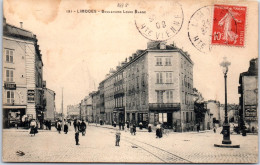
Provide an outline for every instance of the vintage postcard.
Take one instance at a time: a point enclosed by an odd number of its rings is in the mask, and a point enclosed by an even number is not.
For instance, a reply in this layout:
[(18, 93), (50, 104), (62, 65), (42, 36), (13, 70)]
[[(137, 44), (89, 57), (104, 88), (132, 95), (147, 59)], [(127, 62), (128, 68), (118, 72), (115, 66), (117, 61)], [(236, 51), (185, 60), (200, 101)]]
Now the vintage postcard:
[(3, 0), (2, 72), (2, 162), (10, 162), (113, 163), (258, 163), (258, 9), (258, 2), (253, 0), (147, 0), (141, 1), (133, 0)]

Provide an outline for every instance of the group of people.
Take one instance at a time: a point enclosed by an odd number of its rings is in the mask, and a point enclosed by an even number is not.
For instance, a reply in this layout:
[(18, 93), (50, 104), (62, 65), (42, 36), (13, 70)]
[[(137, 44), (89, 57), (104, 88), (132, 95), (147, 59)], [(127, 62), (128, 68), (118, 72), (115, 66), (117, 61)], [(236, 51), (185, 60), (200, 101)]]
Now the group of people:
[(47, 130), (51, 130), (51, 120), (44, 120), (43, 123), (45, 129)]
[(75, 132), (75, 137), (76, 145), (80, 145), (79, 142), (79, 133), (81, 132), (83, 137), (84, 135), (85, 137), (87, 125), (84, 120), (80, 120), (82, 121), (75, 119), (73, 123), (74, 128)]

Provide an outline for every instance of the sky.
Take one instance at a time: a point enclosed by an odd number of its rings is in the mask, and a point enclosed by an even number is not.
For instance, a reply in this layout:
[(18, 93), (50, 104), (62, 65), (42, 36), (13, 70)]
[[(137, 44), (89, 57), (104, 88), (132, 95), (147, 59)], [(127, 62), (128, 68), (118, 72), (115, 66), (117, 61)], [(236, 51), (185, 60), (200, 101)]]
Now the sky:
[[(86, 0), (44, 0), (39, 1), (27, 0), (5, 0), (3, 5), (4, 11), (4, 15), (8, 23), (19, 27), (21, 22), (23, 22), (23, 28), (32, 32), (37, 35), (44, 65), (43, 73), (43, 77), (47, 82), (47, 88), (54, 90), (56, 93), (56, 110), (61, 111), (61, 94), (62, 86), (64, 89), (64, 108), (66, 112), (67, 105), (78, 103), (92, 91), (97, 90), (99, 83), (104, 79), (110, 68), (114, 68), (138, 49), (146, 49), (148, 40), (137, 29), (135, 24), (136, 14), (127, 14), (123, 13), (117, 14), (111, 13), (107, 14), (95, 13), (68, 13), (67, 10), (77, 11), (81, 9), (100, 10), (133, 10), (137, 8), (141, 10), (148, 11), (153, 9), (152, 4), (145, 2), (118, 0), (120, 1)], [(189, 53), (194, 64), (193, 73), (194, 82), (193, 86), (198, 89), (206, 100), (213, 99), (224, 103), (224, 80), (221, 66), (219, 65), (225, 56), (231, 63), (229, 69), (227, 83), (228, 103), (238, 103), (239, 99), (238, 91), (239, 81), (239, 74), (248, 70), (250, 59), (257, 57), (258, 53), (257, 39), (258, 33), (257, 6), (252, 2), (245, 5), (251, 10), (247, 10), (246, 22), (245, 41), (244, 47), (213, 45), (211, 51), (204, 53), (197, 50), (190, 41), (188, 36), (188, 32), (192, 33), (188, 28), (188, 23), (195, 11), (206, 5), (213, 5), (212, 1), (195, 1), (183, 0), (178, 3), (181, 5), (183, 13), (183, 23), (179, 32), (174, 36), (167, 40), (167, 44), (174, 44), (178, 47)], [(126, 8), (117, 8), (118, 3), (128, 4)], [(160, 4), (156, 2), (153, 4)]]

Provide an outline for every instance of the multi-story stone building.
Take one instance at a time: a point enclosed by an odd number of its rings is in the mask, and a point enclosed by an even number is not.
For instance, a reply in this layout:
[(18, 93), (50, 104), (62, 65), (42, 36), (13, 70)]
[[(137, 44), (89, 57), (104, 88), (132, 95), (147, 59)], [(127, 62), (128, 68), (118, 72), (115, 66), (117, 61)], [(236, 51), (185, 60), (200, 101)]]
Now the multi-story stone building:
[(100, 96), (99, 91), (94, 91), (96, 92), (92, 92), (90, 95), (92, 98), (92, 117), (93, 115), (92, 120), (92, 122), (97, 123), (99, 123), (100, 117), (100, 113), (99, 104), (100, 100), (99, 102)]
[(105, 103), (104, 88), (104, 82), (102, 82), (100, 83), (98, 89), (99, 87), (98, 91), (99, 89), (99, 97), (100, 95), (99, 103), (100, 115), (100, 119), (103, 121), (105, 121), (106, 118), (105, 117), (106, 113), (105, 115)]
[(39, 120), (41, 122), (43, 119), (43, 112), (45, 108), (43, 102), (43, 87), (42, 89), (43, 73), (42, 74), (43, 67), (42, 56), (40, 51), (36, 36), (31, 32), (22, 28), (16, 27), (7, 23), (5, 17), (3, 20), (3, 55), (2, 59), (3, 63), (3, 85), (2, 89), (3, 93), (3, 114), (4, 128), (13, 126), (14, 123), (20, 123), (26, 120), (35, 119)]
[(92, 122), (90, 121), (93, 121), (92, 116), (93, 118), (92, 107), (92, 99), (91, 95), (89, 95), (85, 97), (84, 100), (85, 107), (84, 111), (85, 109), (85, 114), (86, 114), (84, 118), (84, 120)]
[[(112, 121), (121, 122), (129, 121), (137, 124), (141, 122), (145, 125), (151, 123), (155, 125), (162, 122), (166, 127), (171, 128), (175, 127), (178, 131), (187, 130), (194, 125), (194, 106), (192, 94), (193, 92), (193, 63), (191, 60), (189, 55), (173, 45), (169, 46), (162, 42), (149, 42), (146, 50), (139, 50), (123, 62), (114, 70), (111, 69), (105, 80), (102, 81), (99, 88), (100, 94), (104, 95), (104, 101), (102, 100), (100, 105), (104, 105), (105, 119), (106, 123), (112, 123)], [(99, 99), (103, 98), (100, 95)]]
[(50, 89), (46, 88), (44, 88), (44, 99), (46, 103), (44, 114), (44, 120), (48, 120), (55, 121), (55, 95), (56, 95), (54, 91)]
[(247, 72), (244, 72), (240, 74), (239, 81), (240, 86), (238, 88), (238, 93), (241, 95), (239, 99), (240, 111), (239, 116), (240, 114), (240, 120), (239, 124), (242, 129), (243, 124), (250, 128), (247, 129), (252, 130), (253, 126), (256, 131), (258, 127), (258, 115), (257, 117), (258, 109), (258, 58), (250, 60), (250, 66)]

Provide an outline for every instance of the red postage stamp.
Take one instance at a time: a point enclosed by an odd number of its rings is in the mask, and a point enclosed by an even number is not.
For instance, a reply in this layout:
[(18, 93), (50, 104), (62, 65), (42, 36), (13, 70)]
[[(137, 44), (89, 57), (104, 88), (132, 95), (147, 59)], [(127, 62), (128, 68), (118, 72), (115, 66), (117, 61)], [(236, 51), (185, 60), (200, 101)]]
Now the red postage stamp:
[(224, 45), (239, 46), (244, 46), (245, 30), (246, 13), (247, 7), (243, 6), (220, 5), (214, 5), (213, 29), (212, 34), (212, 44)]

